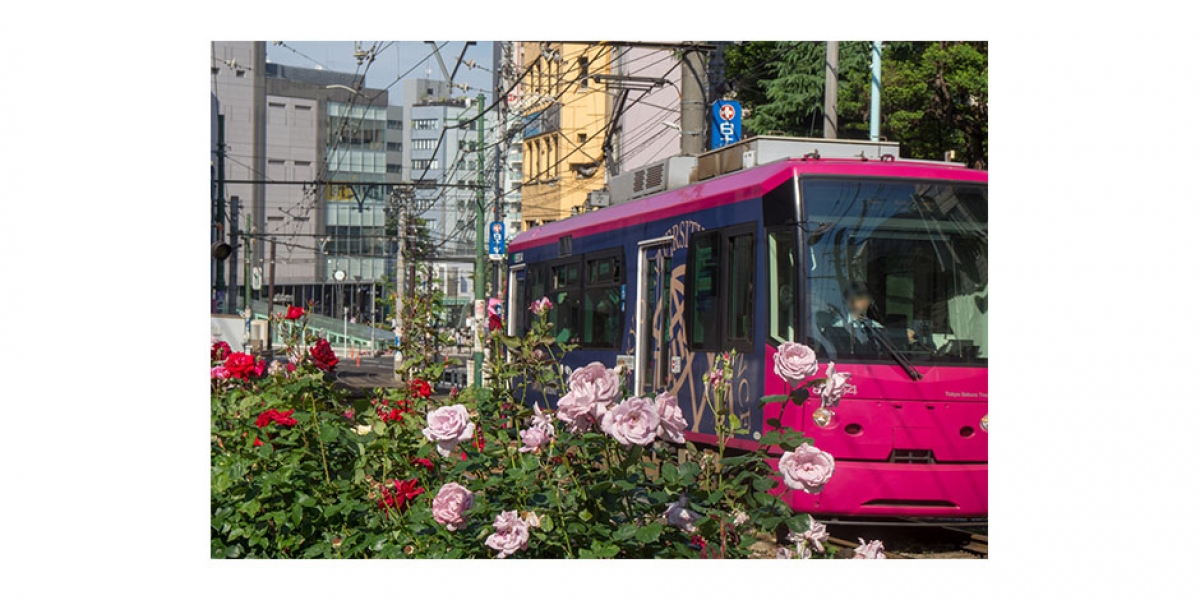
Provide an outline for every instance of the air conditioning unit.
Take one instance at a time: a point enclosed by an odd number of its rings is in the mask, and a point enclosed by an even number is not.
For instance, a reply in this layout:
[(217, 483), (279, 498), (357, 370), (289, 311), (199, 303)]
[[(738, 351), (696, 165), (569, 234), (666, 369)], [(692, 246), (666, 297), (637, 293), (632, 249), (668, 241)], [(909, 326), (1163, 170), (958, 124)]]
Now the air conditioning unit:
[(609, 182), (610, 202), (614, 205), (689, 185), (691, 183), (697, 162), (695, 157), (675, 156), (613, 177)]
[(706, 152), (697, 157), (697, 180), (701, 181), (737, 171), (791, 158), (802, 158), (808, 155), (817, 155), (823, 158), (846, 158), (878, 160), (885, 155), (900, 157), (899, 142), (772, 136), (757, 136), (717, 149)]

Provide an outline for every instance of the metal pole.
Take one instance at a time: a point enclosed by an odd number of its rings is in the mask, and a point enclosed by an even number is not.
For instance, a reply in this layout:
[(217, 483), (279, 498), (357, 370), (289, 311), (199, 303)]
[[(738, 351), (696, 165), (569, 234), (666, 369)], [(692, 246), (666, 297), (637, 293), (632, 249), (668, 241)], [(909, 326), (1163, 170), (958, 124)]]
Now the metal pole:
[(248, 214), (246, 217), (246, 229), (243, 235), (244, 255), (244, 300), (245, 322), (245, 330), (244, 351), (248, 353), (250, 348), (251, 326), (251, 321), (253, 313), (251, 307), (251, 291), (250, 287), (251, 275), (251, 270), (250, 231), (252, 227), (252, 216)]
[[(217, 179), (215, 219), (217, 234), (217, 241), (224, 241), (225, 205), (225, 138), (224, 115), (218, 115), (217, 161)], [(225, 286), (225, 276), (224, 261), (217, 260), (215, 266), (214, 290), (218, 291)], [(229, 294), (226, 290), (224, 305), (218, 305), (217, 312), (228, 313)], [(236, 245), (236, 238), (232, 242)], [(231, 262), (231, 271), (234, 264)]]
[(871, 99), (870, 108), (870, 140), (879, 141), (880, 129), (881, 105), (881, 84), (882, 42), (878, 41), (872, 43)]
[(681, 131), (681, 155), (686, 156), (696, 156), (704, 152), (706, 130), (705, 125), (705, 71), (700, 59), (700, 50), (685, 47), (682, 58), (680, 119)]
[(406, 282), (407, 271), (405, 258), (407, 249), (407, 208), (405, 204), (406, 196), (401, 194), (397, 197), (398, 225), (398, 237), (395, 310), (394, 327), (397, 348), (393, 364), (394, 368), (393, 379), (398, 380), (404, 379), (401, 369), (404, 358), (400, 349), (401, 337), (404, 333), (403, 323), (404, 309), (404, 296), (407, 289)]
[(237, 266), (241, 241), (239, 235), (239, 211), (240, 199), (235, 196), (229, 199), (230, 207), (230, 241), (233, 248), (229, 261), (229, 276), (226, 291), (226, 298), (227, 314), (237, 314)]
[(271, 321), (271, 315), (273, 314), (275, 290), (276, 258), (276, 241), (273, 237), (270, 242), (270, 272), (268, 286), (267, 334), (266, 349), (269, 355), (273, 355), (273, 348), (272, 337), (273, 333)]
[(831, 139), (837, 139), (838, 119), (838, 76), (839, 46), (837, 41), (826, 42), (825, 88), (824, 121), (824, 138)]
[[(485, 97), (481, 92), (477, 97), (477, 157), (476, 224), (476, 258), (474, 287), (476, 307), (485, 300), (485, 281), (486, 277), (485, 266), (485, 214), (483, 184), (484, 186), (484, 141), (483, 118)], [(474, 388), (482, 388), (483, 346), (480, 338), (481, 328), (481, 319), (476, 318), (474, 351), (473, 356)], [(478, 317), (478, 309), (475, 316)]]
[(371, 291), (371, 316), (370, 320), (371, 330), (371, 351), (373, 356), (375, 350), (375, 336), (377, 325), (377, 307), (376, 286), (376, 282), (372, 280)]

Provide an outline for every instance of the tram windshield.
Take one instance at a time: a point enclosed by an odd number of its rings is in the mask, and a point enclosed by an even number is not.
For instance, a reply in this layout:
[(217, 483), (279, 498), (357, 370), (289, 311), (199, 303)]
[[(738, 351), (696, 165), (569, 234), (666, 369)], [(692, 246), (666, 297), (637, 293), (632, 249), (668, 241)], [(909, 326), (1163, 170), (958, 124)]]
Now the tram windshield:
[(895, 357), (887, 346), (915, 364), (987, 365), (987, 186), (979, 184), (903, 180), (849, 179), (802, 179), (804, 254), (808, 289), (809, 343), (822, 358), (832, 360), (891, 360)]

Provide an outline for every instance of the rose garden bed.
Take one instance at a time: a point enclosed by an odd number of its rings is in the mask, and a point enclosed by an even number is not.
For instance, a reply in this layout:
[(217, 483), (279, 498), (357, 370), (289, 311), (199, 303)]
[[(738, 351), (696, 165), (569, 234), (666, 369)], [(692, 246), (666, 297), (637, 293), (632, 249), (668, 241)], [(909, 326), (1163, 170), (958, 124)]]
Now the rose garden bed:
[[(778, 496), (788, 488), (816, 494), (834, 474), (834, 460), (797, 431), (766, 431), (759, 451), (733, 456), (724, 449), (726, 440), (745, 429), (728, 408), (730, 357), (720, 355), (706, 382), (705, 401), (716, 416), (717, 447), (699, 449), (682, 437), (688, 425), (674, 397), (663, 393), (652, 399), (628, 395), (623, 375), (597, 362), (563, 377), (557, 364), (571, 348), (557, 342), (545, 317), (548, 299), (530, 307), (538, 316), (529, 334), (514, 338), (494, 329), (485, 338), (491, 349), (485, 387), (434, 399), (427, 382), (437, 380), (449, 363), (429, 363), (419, 345), (437, 337), (431, 301), (417, 304), (403, 337), (414, 341), (401, 349), (408, 384), (353, 400), (331, 383), (338, 361), (326, 342), (306, 329), (304, 311), (296, 306), (273, 318), (286, 335), (287, 362), (270, 365), (215, 341), (212, 349), (211, 556), (215, 558), (740, 558), (761, 555), (762, 537), (787, 538), (776, 554), (784, 558), (833, 558), (822, 524), (791, 510)], [(830, 364), (822, 379), (810, 348), (786, 343), (778, 354), (776, 370), (795, 390), (788, 395), (763, 398), (763, 402), (837, 404), (846, 381)], [(556, 408), (527, 404), (525, 398), (544, 387), (562, 392)], [(879, 542), (863, 542), (855, 558), (883, 558)], [(778, 472), (764, 461), (771, 446), (782, 449)]]

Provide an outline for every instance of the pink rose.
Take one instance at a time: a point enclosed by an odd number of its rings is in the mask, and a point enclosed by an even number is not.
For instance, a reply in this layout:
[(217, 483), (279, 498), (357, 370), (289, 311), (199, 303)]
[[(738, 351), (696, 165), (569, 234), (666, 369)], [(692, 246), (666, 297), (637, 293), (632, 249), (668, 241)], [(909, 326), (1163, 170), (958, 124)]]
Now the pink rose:
[(854, 549), (854, 559), (886, 559), (882, 542), (878, 540), (873, 540), (869, 542), (864, 541), (863, 538), (858, 538), (861, 545)]
[(669, 525), (679, 528), (688, 533), (695, 531), (694, 522), (699, 518), (697, 514), (687, 509), (686, 506), (688, 501), (686, 496), (681, 495), (679, 500), (668, 505), (663, 514)]
[(608, 404), (597, 400), (596, 385), (589, 383), (581, 383), (559, 399), (557, 415), (558, 419), (569, 424), (570, 430), (574, 433), (581, 433), (590, 429), (593, 424), (600, 422), (608, 408)]
[(569, 387), (573, 390), (585, 383), (595, 384), (597, 399), (602, 402), (609, 402), (617, 399), (620, 392), (620, 377), (612, 370), (606, 368), (601, 362), (592, 362), (586, 366), (575, 370), (568, 376)]
[(822, 406), (837, 407), (848, 386), (849, 374), (836, 372), (834, 362), (829, 362), (826, 373), (826, 381), (818, 387), (818, 391), (822, 399)]
[(604, 414), (601, 424), (602, 430), (613, 437), (620, 443), (627, 447), (633, 444), (645, 446), (650, 444), (655, 440), (661, 420), (654, 404), (648, 399), (637, 397), (626, 400)]
[(486, 539), (485, 544), (499, 553), (497, 558), (504, 558), (513, 554), (518, 550), (526, 549), (528, 542), (528, 524), (519, 517), (517, 511), (505, 511), (496, 517), (494, 524), (496, 531)]
[(804, 559), (810, 559), (814, 548), (819, 554), (824, 552), (823, 542), (829, 537), (824, 524), (818, 522), (810, 516), (810, 526), (808, 530), (799, 533), (793, 532), (789, 533), (788, 540), (797, 544), (796, 549), (796, 553)]
[(805, 345), (793, 342), (784, 342), (780, 346), (774, 358), (775, 364), (775, 373), (795, 386), (805, 379), (815, 374), (818, 369), (817, 359), (813, 350)]
[(790, 548), (786, 547), (778, 547), (776, 553), (776, 559), (793, 559), (793, 554)]
[(520, 453), (532, 452), (539, 449), (550, 441), (550, 435), (542, 428), (534, 426), (520, 431), (519, 434), (524, 445), (519, 451)]
[(551, 416), (542, 412), (539, 406), (535, 404), (533, 408), (534, 415), (531, 420), (531, 427), (543, 429), (549, 436), (553, 437), (555, 434), (555, 428)]
[(222, 365), (220, 365), (211, 368), (210, 373), (210, 379), (228, 379), (232, 377), (232, 373)]
[(683, 416), (683, 411), (678, 405), (677, 398), (669, 393), (661, 393), (655, 400), (655, 407), (660, 419), (659, 423), (658, 434), (662, 439), (676, 443), (686, 443), (683, 433), (687, 427), (687, 423)]
[(470, 416), (465, 406), (460, 404), (439, 408), (429, 413), (427, 417), (427, 427), (421, 431), (429, 441), (436, 443), (439, 454), (444, 457), (449, 456), (451, 452), (459, 443), (471, 440), (474, 436), (475, 426), (470, 420)]
[(539, 528), (541, 525), (540, 516), (535, 512), (530, 511), (522, 514), (522, 520), (526, 523), (529, 528)]
[(806, 492), (812, 494), (819, 493), (832, 476), (834, 471), (834, 459), (830, 454), (803, 442), (795, 451), (784, 452), (779, 460), (778, 468), (787, 487), (794, 490), (802, 489)]
[(443, 485), (432, 502), (432, 513), (436, 522), (446, 526), (449, 531), (453, 531), (465, 524), (466, 520), (463, 514), (473, 506), (474, 494), (458, 483), (451, 482)]
[(543, 315), (553, 308), (553, 303), (546, 297), (541, 297), (543, 298), (534, 301), (529, 308), (535, 315)]

